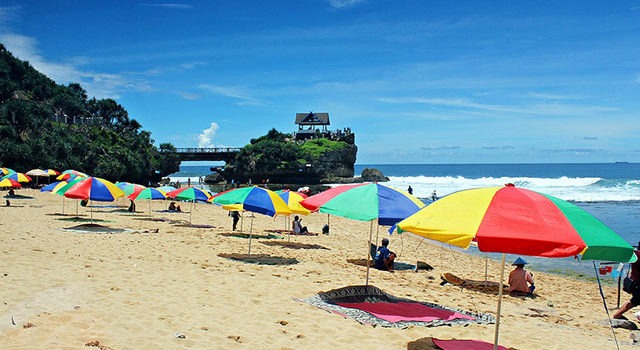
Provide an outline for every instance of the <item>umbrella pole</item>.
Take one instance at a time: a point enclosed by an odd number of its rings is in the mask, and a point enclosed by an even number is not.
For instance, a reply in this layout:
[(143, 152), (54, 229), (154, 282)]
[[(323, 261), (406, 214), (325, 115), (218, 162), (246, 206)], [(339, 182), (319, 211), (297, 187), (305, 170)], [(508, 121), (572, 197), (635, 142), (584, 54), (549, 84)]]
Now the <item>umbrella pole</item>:
[(149, 199), (149, 217), (153, 216), (151, 214), (151, 199)]
[(488, 257), (489, 256), (485, 255), (485, 285), (487, 285), (488, 281)]
[[(367, 253), (367, 265), (366, 280), (366, 284), (364, 285), (368, 286), (369, 276), (370, 271), (371, 259), (372, 258), (370, 253)], [(371, 242), (372, 239), (373, 225), (374, 220), (372, 220), (370, 226), (370, 233), (369, 240), (367, 248), (367, 252), (370, 252)]]
[(253, 215), (251, 217), (250, 227), (249, 244), (248, 251), (248, 255), (252, 254), (251, 253), (251, 249), (252, 233)]
[(498, 286), (498, 293), (499, 297), (496, 314), (496, 323), (494, 339), (494, 344), (493, 349), (498, 350), (499, 331), (501, 311), (501, 306), (503, 294), (503, 285), (504, 275), (505, 261), (506, 257), (505, 253), (502, 253), (502, 263), (501, 269), (500, 282)]
[[(190, 210), (189, 215), (190, 213), (189, 218), (189, 224), (193, 223), (192, 222), (192, 214), (194, 207), (194, 205), (192, 201)], [(194, 201), (195, 203), (195, 200)]]

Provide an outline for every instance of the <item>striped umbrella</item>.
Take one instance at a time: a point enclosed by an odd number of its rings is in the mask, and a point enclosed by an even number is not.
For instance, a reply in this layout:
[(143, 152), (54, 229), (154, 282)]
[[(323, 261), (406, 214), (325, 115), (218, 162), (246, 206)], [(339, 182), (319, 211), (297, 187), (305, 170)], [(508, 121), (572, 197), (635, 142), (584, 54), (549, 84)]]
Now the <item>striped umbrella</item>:
[[(72, 198), (84, 200), (99, 201), (106, 201), (110, 202), (125, 195), (123, 191), (110, 181), (101, 178), (93, 177), (86, 177), (88, 178), (83, 178), (65, 192), (64, 191), (64, 196), (68, 198)], [(92, 218), (92, 206), (91, 208), (91, 220)]]
[(195, 187), (184, 187), (166, 193), (166, 196), (177, 200), (188, 201), (192, 203), (191, 211), (190, 209), (189, 214), (189, 222), (191, 223), (192, 218), (193, 204), (198, 201), (207, 202), (212, 195), (206, 190)]
[[(377, 183), (362, 183), (337, 186), (310, 197), (300, 202), (302, 206), (312, 211), (317, 211), (356, 220), (370, 222), (369, 248), (372, 243), (373, 226), (375, 221), (380, 225), (392, 226), (424, 207), (423, 203), (417, 198), (407, 192), (399, 190)], [(367, 264), (366, 284), (368, 285), (369, 269), (369, 264)], [(367, 254), (368, 258), (372, 258), (371, 254)]]
[[(233, 189), (214, 197), (213, 202), (220, 205), (226, 205), (241, 204), (244, 210), (270, 216), (283, 215), (290, 215), (291, 211), (282, 198), (276, 193), (265, 188), (254, 186)], [(252, 228), (253, 216), (251, 220), (249, 243), (249, 249), (248, 254), (250, 254), (252, 234)]]
[(4, 167), (0, 167), (0, 175), (6, 175), (11, 173), (15, 173), (16, 171), (12, 169)]
[(151, 216), (151, 200), (162, 200), (166, 199), (166, 194), (162, 191), (161, 191), (156, 188), (143, 188), (145, 189), (140, 189), (134, 192), (127, 197), (132, 200), (145, 199), (149, 200), (149, 216)]
[[(575, 205), (555, 197), (507, 184), (502, 187), (490, 187), (465, 190), (453, 193), (438, 200), (398, 223), (398, 230), (410, 232), (430, 239), (464, 248), (468, 248), (472, 240), (476, 240), (479, 251), (502, 253), (501, 286), (504, 278), (505, 253), (556, 258), (574, 256), (581, 253), (584, 259), (626, 262), (633, 262), (637, 260), (632, 246), (599, 220)], [(498, 344), (502, 291), (500, 287), (494, 343), (494, 347)]]
[(2, 179), (6, 179), (5, 178), (13, 180), (17, 182), (18, 182), (24, 183), (29, 182), (33, 179), (27, 175), (23, 173), (14, 172), (4, 176)]
[(14, 180), (7, 178), (2, 177), (4, 178), (0, 179), (0, 187), (6, 187), (19, 188), (21, 187), (20, 183)]

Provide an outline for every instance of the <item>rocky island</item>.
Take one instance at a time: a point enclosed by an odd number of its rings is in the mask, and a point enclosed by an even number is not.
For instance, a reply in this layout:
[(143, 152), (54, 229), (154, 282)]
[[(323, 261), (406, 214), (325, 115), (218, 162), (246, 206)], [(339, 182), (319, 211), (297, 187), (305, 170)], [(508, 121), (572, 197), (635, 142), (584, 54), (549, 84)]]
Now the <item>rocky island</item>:
[[(328, 113), (296, 113), (295, 123), (299, 129), (292, 133), (283, 133), (273, 129), (263, 136), (251, 140), (249, 144), (242, 148), (238, 154), (223, 167), (211, 168), (214, 174), (207, 177), (206, 183), (242, 183), (296, 185), (317, 185), (321, 184), (359, 182), (362, 178), (354, 178), (355, 173), (354, 169), (357, 153), (357, 147), (355, 143), (355, 134), (348, 128), (333, 130), (328, 129), (330, 122)], [(385, 180), (384, 176), (379, 177), (374, 180)]]

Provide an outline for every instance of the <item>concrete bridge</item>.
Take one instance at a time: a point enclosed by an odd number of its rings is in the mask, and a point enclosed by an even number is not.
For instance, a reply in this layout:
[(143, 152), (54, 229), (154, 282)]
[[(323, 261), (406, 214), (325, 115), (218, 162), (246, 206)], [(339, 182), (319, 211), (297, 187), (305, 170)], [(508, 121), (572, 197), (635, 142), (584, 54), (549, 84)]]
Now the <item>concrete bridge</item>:
[(182, 161), (223, 161), (228, 162), (234, 159), (237, 154), (242, 148), (226, 147), (216, 147), (214, 148), (177, 148), (176, 151)]

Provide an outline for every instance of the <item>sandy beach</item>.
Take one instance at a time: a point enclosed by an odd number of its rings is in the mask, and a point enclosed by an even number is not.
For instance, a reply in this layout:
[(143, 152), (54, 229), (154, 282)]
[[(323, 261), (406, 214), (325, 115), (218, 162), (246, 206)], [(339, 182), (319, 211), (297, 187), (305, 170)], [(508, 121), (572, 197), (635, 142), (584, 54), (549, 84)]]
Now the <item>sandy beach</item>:
[[(366, 268), (346, 261), (366, 258), (370, 224), (331, 216), (329, 235), (259, 238), (288, 225), (288, 219), (255, 214), (251, 231), (260, 237), (251, 241), (251, 253), (297, 259), (298, 263), (289, 265), (258, 265), (222, 258), (218, 254), (247, 253), (250, 240), (231, 235), (231, 219), (221, 207), (204, 204), (182, 204), (183, 213), (162, 212), (169, 202), (152, 201), (150, 217), (148, 201), (138, 201), (136, 214), (127, 212), (128, 200), (78, 207), (75, 200), (64, 199), (60, 196), (23, 188), (16, 193), (26, 198), (11, 199), (11, 207), (0, 207), (0, 283), (0, 349), (406, 349), (409, 342), (425, 337), (493, 340), (494, 324), (478, 324), (431, 327), (412, 326), (404, 329), (365, 325), (299, 301), (323, 291), (365, 283)], [(520, 349), (616, 349), (613, 335), (606, 323), (607, 316), (596, 284), (534, 271), (537, 298), (504, 296), (500, 331), (500, 345)], [(475, 312), (495, 314), (498, 299), (497, 294), (448, 284), (440, 285), (442, 273), (448, 272), (465, 279), (484, 281), (485, 259), (460, 253), (408, 234), (390, 236), (390, 248), (399, 254), (398, 262), (415, 263), (418, 259), (435, 267), (430, 271), (370, 271), (369, 283), (394, 296)], [(77, 209), (80, 217), (119, 231), (111, 233), (73, 231), (65, 229), (88, 222), (73, 221)], [(324, 213), (303, 217), (303, 224), (317, 234), (328, 219)], [(622, 349), (633, 348), (629, 330), (616, 329), (615, 334)], [(327, 249), (293, 249), (282, 244), (264, 244), (288, 241), (320, 246)], [(488, 281), (499, 281), (500, 263), (489, 260)], [(604, 290), (609, 308), (616, 306), (616, 290), (608, 285)], [(249, 233), (251, 213), (245, 213), (242, 222), (243, 232)], [(388, 237), (386, 228), (380, 227), (379, 238)], [(622, 302), (629, 296), (623, 293)]]

